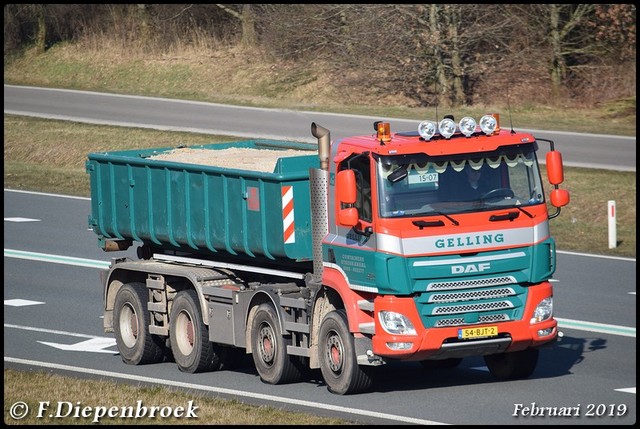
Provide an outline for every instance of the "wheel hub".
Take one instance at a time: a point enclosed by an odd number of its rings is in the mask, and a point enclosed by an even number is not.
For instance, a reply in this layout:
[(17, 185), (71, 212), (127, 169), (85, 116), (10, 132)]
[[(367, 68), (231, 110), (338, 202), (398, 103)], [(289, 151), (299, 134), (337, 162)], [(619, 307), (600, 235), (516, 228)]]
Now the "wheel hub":
[(329, 367), (333, 372), (338, 373), (342, 370), (343, 362), (343, 349), (342, 344), (339, 339), (335, 336), (328, 337), (326, 348), (327, 360)]
[(268, 364), (272, 363), (274, 358), (275, 352), (274, 343), (271, 330), (268, 326), (261, 328), (259, 338), (260, 355), (263, 361)]

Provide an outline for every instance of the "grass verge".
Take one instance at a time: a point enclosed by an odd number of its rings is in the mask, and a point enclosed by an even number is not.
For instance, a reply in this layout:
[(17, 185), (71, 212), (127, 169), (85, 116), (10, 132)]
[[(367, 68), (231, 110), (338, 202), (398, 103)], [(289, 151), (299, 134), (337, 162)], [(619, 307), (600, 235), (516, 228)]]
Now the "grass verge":
[[(78, 425), (95, 424), (122, 425), (126, 424), (159, 425), (269, 425), (293, 424), (302, 425), (346, 425), (355, 423), (335, 418), (322, 417), (300, 412), (294, 412), (273, 407), (248, 405), (235, 400), (218, 399), (202, 393), (188, 393), (182, 390), (160, 387), (137, 386), (106, 380), (88, 380), (52, 374), (40, 371), (21, 371), (4, 369), (4, 424), (23, 425)], [(24, 408), (16, 403), (25, 403), (29, 411), (22, 419), (14, 418), (15, 413), (22, 415)], [(152, 407), (159, 407), (153, 412)], [(135, 418), (136, 413), (142, 417)]]

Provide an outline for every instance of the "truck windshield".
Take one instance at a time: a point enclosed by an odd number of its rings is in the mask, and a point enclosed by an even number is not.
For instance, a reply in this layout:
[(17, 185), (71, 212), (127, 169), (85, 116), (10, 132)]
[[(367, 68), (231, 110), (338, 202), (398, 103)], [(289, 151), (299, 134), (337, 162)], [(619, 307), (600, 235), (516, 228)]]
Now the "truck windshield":
[(377, 173), (380, 217), (409, 217), (459, 213), (536, 205), (544, 202), (544, 197), (535, 150), (535, 144), (529, 144), (497, 149), (497, 151), (450, 156), (433, 157), (422, 153), (406, 155), (377, 156)]

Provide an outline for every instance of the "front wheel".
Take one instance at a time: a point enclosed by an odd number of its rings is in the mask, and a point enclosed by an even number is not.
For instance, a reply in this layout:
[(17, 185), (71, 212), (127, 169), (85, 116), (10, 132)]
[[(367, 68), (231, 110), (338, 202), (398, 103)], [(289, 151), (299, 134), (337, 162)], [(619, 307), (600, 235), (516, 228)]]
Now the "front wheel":
[(529, 377), (534, 371), (537, 365), (539, 354), (539, 349), (530, 348), (521, 351), (488, 355), (483, 357), (491, 374), (496, 378), (505, 380), (510, 379), (521, 379)]
[(173, 301), (170, 316), (170, 338), (171, 348), (176, 363), (182, 372), (193, 373), (216, 370), (220, 367), (219, 358), (215, 352), (214, 345), (209, 341), (207, 328), (203, 321), (198, 298), (196, 291), (192, 289), (179, 291)]
[(358, 365), (353, 336), (349, 331), (347, 318), (344, 310), (338, 310), (327, 313), (320, 326), (318, 347), (320, 368), (325, 382), (329, 391), (340, 395), (364, 392), (370, 389), (373, 383), (371, 375)]
[(117, 346), (122, 359), (125, 363), (133, 365), (156, 363), (162, 361), (165, 355), (164, 341), (159, 337), (149, 333), (150, 317), (147, 306), (148, 300), (148, 291), (145, 285), (141, 283), (136, 282), (123, 285), (117, 292), (114, 305), (114, 330)]
[(293, 358), (287, 354), (286, 346), (290, 343), (282, 334), (279, 322), (273, 306), (266, 304), (260, 304), (256, 310), (251, 328), (252, 355), (255, 366), (262, 381), (269, 384), (283, 384), (297, 381), (302, 377), (300, 365), (297, 365)]

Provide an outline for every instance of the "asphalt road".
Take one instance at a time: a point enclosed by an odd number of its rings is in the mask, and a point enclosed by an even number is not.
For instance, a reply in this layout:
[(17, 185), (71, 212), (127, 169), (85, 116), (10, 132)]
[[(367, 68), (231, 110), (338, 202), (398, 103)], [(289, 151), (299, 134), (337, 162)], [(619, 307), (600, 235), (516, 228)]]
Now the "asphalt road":
[[(172, 362), (145, 366), (124, 365), (117, 353), (113, 336), (102, 332), (102, 292), (98, 271), (107, 266), (111, 257), (133, 255), (129, 253), (103, 253), (97, 246), (94, 232), (86, 230), (90, 208), (88, 199), (5, 191), (4, 196), (4, 346), (5, 368), (38, 369), (81, 377), (108, 378), (135, 384), (160, 384), (221, 397), (339, 417), (368, 424), (614, 424), (633, 424), (636, 419), (635, 259), (610, 258), (560, 252), (555, 279), (555, 312), (564, 336), (558, 344), (542, 351), (539, 366), (530, 379), (510, 382), (499, 382), (492, 378), (480, 358), (466, 358), (459, 367), (451, 371), (428, 372), (416, 363), (394, 363), (382, 367), (373, 391), (362, 395), (339, 396), (328, 393), (317, 372), (312, 372), (302, 383), (274, 386), (261, 383), (250, 359), (240, 369), (194, 375), (181, 373)], [(526, 415), (540, 407), (572, 408), (572, 417), (543, 417)], [(588, 412), (605, 414), (590, 417)], [(83, 398), (66, 398), (79, 402)]]
[[(310, 132), (312, 121), (330, 130), (334, 140), (349, 136), (373, 133), (373, 120), (389, 120), (393, 131), (417, 130), (419, 121), (398, 119), (275, 109), (263, 109), (178, 100), (77, 91), (4, 85), (4, 113), (92, 123), (226, 135), (250, 138), (285, 139), (316, 143)], [(518, 131), (531, 131), (536, 137), (554, 140), (556, 149), (562, 153), (565, 165), (570, 166), (630, 171), (636, 171), (636, 137), (627, 137), (518, 129)], [(545, 144), (541, 144), (540, 160), (544, 163), (544, 154), (549, 149)], [(503, 112), (502, 116), (503, 128), (510, 122)], [(512, 121), (517, 125), (517, 117)]]

